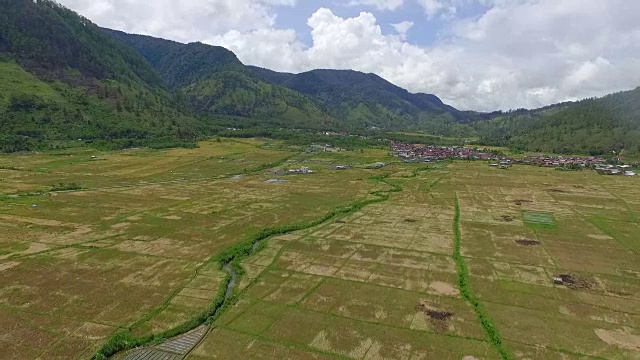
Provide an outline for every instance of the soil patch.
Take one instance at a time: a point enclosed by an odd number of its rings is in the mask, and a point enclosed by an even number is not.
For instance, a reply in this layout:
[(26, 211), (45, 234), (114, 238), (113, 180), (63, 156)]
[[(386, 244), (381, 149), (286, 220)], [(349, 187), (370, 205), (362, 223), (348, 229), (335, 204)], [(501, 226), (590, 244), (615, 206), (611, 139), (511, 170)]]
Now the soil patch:
[(534, 202), (530, 200), (525, 200), (519, 199), (517, 200), (513, 200), (514, 204), (519, 205), (527, 204), (532, 203)]
[(618, 347), (626, 349), (635, 351), (640, 350), (640, 336), (636, 335), (630, 334), (621, 330), (614, 330), (596, 329), (595, 332), (598, 337), (603, 341), (610, 345), (614, 345)]
[(457, 296), (460, 294), (458, 289), (453, 286), (452, 285), (445, 282), (433, 282), (430, 284), (430, 288), (440, 295), (453, 296)]
[(548, 189), (549, 192), (562, 193), (567, 193), (567, 191), (555, 188), (551, 188), (553, 189)]
[(335, 223), (340, 224), (345, 224), (346, 222), (342, 220), (338, 220), (336, 221), (335, 222)]
[(507, 215), (502, 215), (501, 218), (501, 220), (507, 222), (511, 222), (515, 220), (515, 218), (511, 216)]
[(0, 272), (10, 269), (19, 265), (20, 265), (20, 262), (12, 261), (14, 262), (10, 262), (2, 263), (0, 265)]
[(565, 286), (572, 289), (577, 290), (588, 289), (592, 287), (592, 284), (586, 280), (574, 275), (566, 274), (560, 274), (554, 277), (554, 283)]
[(520, 245), (527, 246), (535, 246), (540, 245), (540, 242), (535, 240), (526, 239), (522, 239), (520, 240), (516, 240), (516, 243)]
[(418, 221), (415, 219), (405, 219), (404, 221), (408, 223), (414, 223)]
[(445, 321), (451, 318), (454, 314), (449, 312), (429, 311), (425, 313), (431, 318), (435, 320)]
[(428, 316), (433, 320), (444, 321), (449, 320), (454, 314), (454, 313), (443, 311), (439, 311), (429, 304), (421, 300), (416, 306), (416, 311), (421, 312)]

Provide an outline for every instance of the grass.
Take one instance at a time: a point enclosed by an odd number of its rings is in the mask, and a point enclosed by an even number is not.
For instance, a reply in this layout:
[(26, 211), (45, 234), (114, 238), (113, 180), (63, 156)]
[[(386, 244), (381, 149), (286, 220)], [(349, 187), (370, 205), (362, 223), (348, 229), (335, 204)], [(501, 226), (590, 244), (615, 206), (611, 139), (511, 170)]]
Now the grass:
[(556, 227), (556, 221), (554, 217), (553, 213), (548, 212), (532, 211), (523, 211), (523, 218), (526, 224), (537, 226), (536, 225), (551, 227)]

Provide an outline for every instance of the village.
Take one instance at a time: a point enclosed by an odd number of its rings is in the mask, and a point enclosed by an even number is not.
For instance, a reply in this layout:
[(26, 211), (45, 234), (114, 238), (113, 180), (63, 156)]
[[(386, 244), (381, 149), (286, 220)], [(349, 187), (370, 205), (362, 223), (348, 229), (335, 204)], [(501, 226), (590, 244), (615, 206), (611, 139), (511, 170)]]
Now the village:
[(594, 156), (555, 156), (549, 155), (527, 156), (520, 158), (502, 155), (490, 150), (469, 147), (453, 146), (418, 145), (399, 142), (392, 142), (390, 147), (393, 151), (390, 155), (399, 157), (406, 163), (427, 163), (452, 159), (463, 160), (482, 160), (489, 161), (489, 166), (508, 170), (513, 165), (534, 165), (544, 167), (550, 167), (567, 170), (578, 170), (587, 168), (596, 170), (601, 175), (615, 175), (636, 176), (632, 165), (619, 165), (607, 164), (605, 158)]

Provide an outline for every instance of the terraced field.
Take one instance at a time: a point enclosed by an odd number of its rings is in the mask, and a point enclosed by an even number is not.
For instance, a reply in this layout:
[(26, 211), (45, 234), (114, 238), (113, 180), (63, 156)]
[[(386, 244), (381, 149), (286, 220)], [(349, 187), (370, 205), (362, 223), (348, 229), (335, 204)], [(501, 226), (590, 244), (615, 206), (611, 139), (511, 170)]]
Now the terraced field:
[[(102, 154), (82, 150), (62, 155), (50, 154), (0, 157), (0, 190), (6, 194), (0, 200), (0, 294), (0, 358), (88, 358), (112, 344), (147, 347), (117, 353), (117, 359), (233, 359), (640, 359), (640, 183), (636, 178), (598, 176), (594, 171), (567, 172), (519, 165), (508, 171), (490, 168), (483, 162), (459, 162), (424, 165), (394, 164), (375, 170), (364, 165), (379, 161), (391, 162), (384, 149), (359, 152), (301, 154), (276, 142), (226, 140), (201, 144), (200, 149), (156, 151), (143, 150)], [(285, 182), (264, 182), (277, 177), (272, 170), (305, 165), (317, 171), (314, 175), (290, 175)], [(78, 191), (46, 192), (54, 184), (75, 182), (83, 188)], [(354, 165), (349, 171), (331, 170), (337, 164)], [(238, 275), (231, 284), (228, 270)]]

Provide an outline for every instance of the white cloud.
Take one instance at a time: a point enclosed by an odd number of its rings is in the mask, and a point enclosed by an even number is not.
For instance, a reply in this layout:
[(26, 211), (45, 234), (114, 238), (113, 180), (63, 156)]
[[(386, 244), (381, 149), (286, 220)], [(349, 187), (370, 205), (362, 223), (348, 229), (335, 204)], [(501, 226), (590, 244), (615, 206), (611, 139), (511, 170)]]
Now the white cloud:
[(134, 33), (146, 34), (185, 42), (201, 40), (213, 35), (233, 30), (242, 31), (250, 31), (274, 26), (276, 14), (271, 7), (276, 6), (295, 6), (296, 0), (190, 0), (186, 1), (166, 0), (145, 1), (139, 0), (59, 0), (60, 3), (73, 9), (100, 25)]
[(351, 0), (348, 4), (349, 6), (364, 5), (373, 7), (379, 10), (396, 10), (404, 4), (404, 0)]
[(199, 40), (226, 47), (235, 52), (243, 62), (282, 71), (300, 72), (316, 68), (352, 69), (375, 73), (411, 91), (437, 94), (446, 102), (463, 109), (489, 110), (542, 106), (555, 102), (602, 95), (640, 85), (640, 23), (636, 20), (640, 9), (640, 1), (617, 0), (595, 1), (571, 0), (415, 0), (431, 8), (431, 16), (445, 16), (452, 13), (462, 14), (465, 6), (479, 2), (488, 7), (488, 11), (469, 18), (449, 18), (446, 27), (438, 29), (442, 37), (430, 47), (418, 46), (407, 41), (402, 34), (410, 28), (408, 23), (395, 24), (395, 32), (388, 34), (383, 32), (374, 14), (365, 12), (353, 17), (340, 17), (328, 8), (320, 8), (307, 19), (312, 41), (307, 45), (302, 43), (296, 30), (275, 28), (276, 9), (272, 4), (291, 5), (291, 0), (192, 0), (189, 5), (168, 0), (159, 0), (151, 5), (139, 0), (100, 0), (89, 2), (81, 0), (62, 0), (101, 25), (185, 41)]
[(408, 31), (415, 25), (412, 21), (404, 21), (396, 24), (392, 24), (392, 25), (396, 31), (403, 40), (407, 38)]
[(442, 14), (446, 17), (450, 17), (455, 15), (457, 11), (457, 7), (456, 5), (459, 0), (417, 0), (418, 2), (423, 8), (425, 12), (430, 19), (437, 15)]

